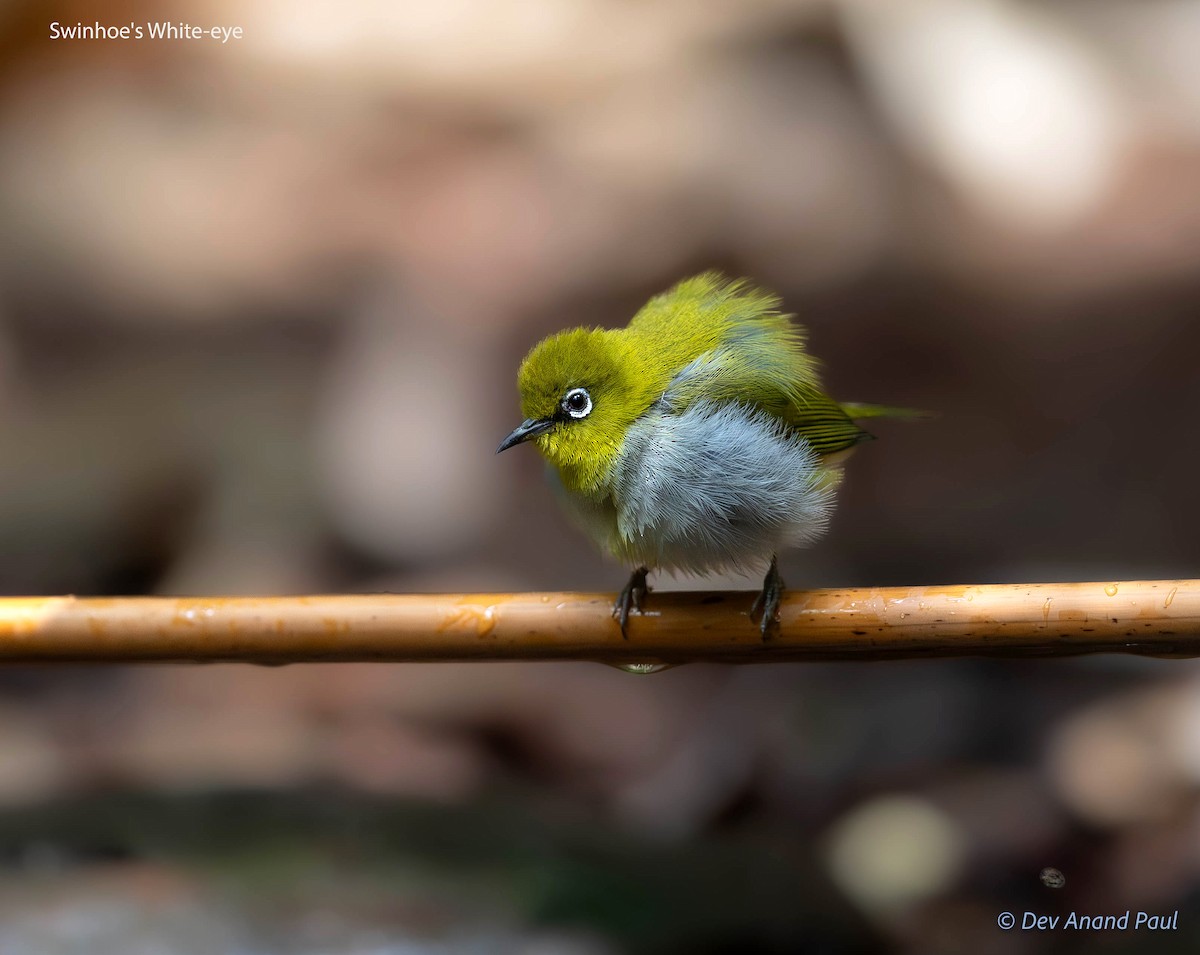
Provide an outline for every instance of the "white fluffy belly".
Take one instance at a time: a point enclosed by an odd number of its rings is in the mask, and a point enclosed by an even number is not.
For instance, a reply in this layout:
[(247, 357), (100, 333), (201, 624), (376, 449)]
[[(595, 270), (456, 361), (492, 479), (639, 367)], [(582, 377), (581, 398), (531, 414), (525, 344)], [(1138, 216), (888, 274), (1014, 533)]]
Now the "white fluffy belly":
[(753, 569), (781, 550), (810, 543), (825, 530), (833, 505), (836, 477), (805, 442), (772, 416), (736, 405), (716, 405), (700, 400), (678, 415), (652, 411), (632, 425), (606, 495), (592, 501), (566, 493), (567, 505), (585, 531), (613, 555), (631, 564), (701, 573), (725, 569)]

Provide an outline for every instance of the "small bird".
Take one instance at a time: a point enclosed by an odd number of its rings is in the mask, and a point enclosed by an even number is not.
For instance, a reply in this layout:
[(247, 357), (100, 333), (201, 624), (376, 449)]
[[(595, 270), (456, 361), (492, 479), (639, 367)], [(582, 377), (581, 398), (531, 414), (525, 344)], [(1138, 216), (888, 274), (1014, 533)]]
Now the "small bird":
[(765, 641), (776, 618), (784, 585), (776, 564), (779, 551), (811, 543), (827, 529), (844, 460), (857, 444), (872, 437), (854, 422), (860, 418), (917, 416), (919, 412), (873, 405), (839, 403), (822, 391), (816, 362), (805, 350), (804, 330), (779, 311), (780, 299), (745, 282), (707, 272), (685, 280), (649, 301), (623, 329), (577, 328), (555, 334), (538, 343), (524, 359), (517, 377), (524, 421), (500, 443), (497, 453), (531, 440), (550, 464), (568, 511), (602, 549), (635, 568), (615, 603), (614, 614), (625, 636), (631, 611), (642, 611), (651, 567), (696, 574), (767, 567), (762, 590), (751, 611)]

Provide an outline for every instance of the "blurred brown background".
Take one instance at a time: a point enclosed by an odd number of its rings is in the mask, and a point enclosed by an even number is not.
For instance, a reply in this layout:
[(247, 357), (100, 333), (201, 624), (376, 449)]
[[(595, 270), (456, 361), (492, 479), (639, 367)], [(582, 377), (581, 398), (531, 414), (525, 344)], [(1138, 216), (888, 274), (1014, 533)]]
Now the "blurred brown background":
[[(1200, 4), (1191, 0), (704, 0), (517, 0), (63, 3), (7, 3), (0, 18), (0, 585), (6, 594), (241, 593), (617, 588), (625, 571), (602, 560), (556, 511), (534, 452), (492, 453), (518, 418), (515, 367), (538, 337), (569, 324), (623, 325), (647, 296), (712, 266), (771, 286), (806, 326), (836, 396), (935, 409), (940, 417), (917, 425), (885, 423), (851, 463), (832, 534), (782, 568), (793, 586), (1197, 576), (1200, 373)], [(1200, 671), (1188, 662), (1098, 660), (680, 669), (641, 679), (592, 665), (14, 670), (0, 671), (0, 951), (22, 953), (611, 953), (1196, 951), (1200, 938)], [(1176, 933), (1001, 932), (998, 913), (1117, 913), (1181, 910)], [(109, 25), (166, 20), (244, 28), (241, 41), (49, 40), (50, 22)], [(1041, 885), (1044, 866), (1063, 870), (1065, 889)]]

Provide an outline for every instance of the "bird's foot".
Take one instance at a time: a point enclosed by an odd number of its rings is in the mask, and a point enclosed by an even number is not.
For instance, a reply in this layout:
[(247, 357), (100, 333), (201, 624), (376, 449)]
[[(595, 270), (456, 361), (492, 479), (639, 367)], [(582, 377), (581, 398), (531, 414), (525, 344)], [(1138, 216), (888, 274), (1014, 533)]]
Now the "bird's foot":
[(643, 602), (649, 590), (647, 583), (648, 568), (644, 566), (635, 570), (627, 583), (620, 593), (613, 607), (613, 617), (618, 620), (623, 637), (628, 640), (627, 627), (628, 621), (631, 610), (635, 610), (641, 614)]
[(785, 586), (778, 569), (776, 557), (772, 557), (769, 569), (764, 579), (762, 591), (755, 600), (750, 613), (751, 619), (758, 619), (761, 636), (763, 641), (770, 639), (771, 631), (778, 627), (778, 611)]

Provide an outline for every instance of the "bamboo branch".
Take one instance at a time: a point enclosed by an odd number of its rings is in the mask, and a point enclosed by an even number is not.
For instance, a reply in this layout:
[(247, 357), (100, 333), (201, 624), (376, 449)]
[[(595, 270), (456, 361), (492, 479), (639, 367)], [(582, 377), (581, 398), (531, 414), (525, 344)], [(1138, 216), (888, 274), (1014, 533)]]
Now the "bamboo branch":
[(754, 594), (737, 592), (651, 593), (642, 614), (632, 616), (626, 641), (611, 616), (612, 595), (571, 593), (314, 596), (243, 598), (99, 598), (45, 597), (0, 599), (0, 663), (246, 662), (268, 664), (326, 661), (383, 661), (394, 662), (592, 660), (650, 670), (654, 665), (702, 661), (741, 663), (811, 660), (979, 656), (1051, 656), (1111, 652), (1167, 657), (1200, 657), (1200, 580), (1143, 581), (790, 591), (784, 596), (777, 633), (765, 642), (748, 617)]

